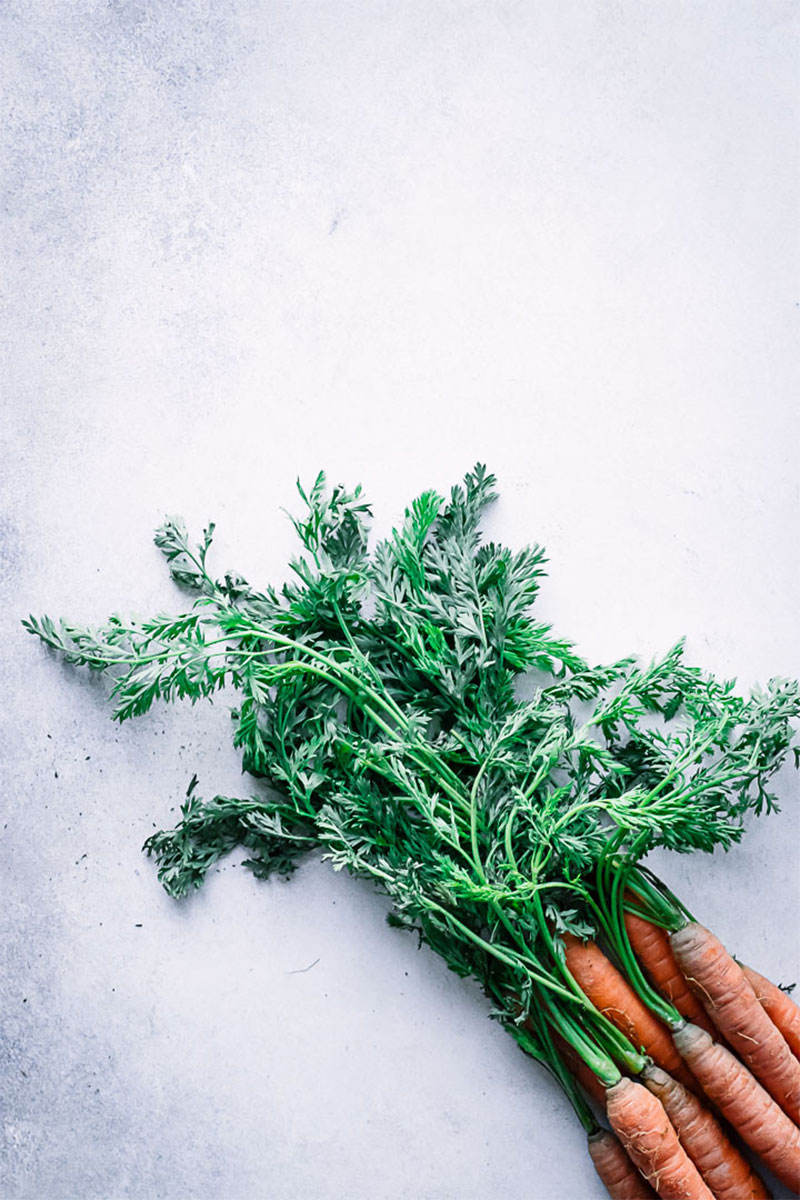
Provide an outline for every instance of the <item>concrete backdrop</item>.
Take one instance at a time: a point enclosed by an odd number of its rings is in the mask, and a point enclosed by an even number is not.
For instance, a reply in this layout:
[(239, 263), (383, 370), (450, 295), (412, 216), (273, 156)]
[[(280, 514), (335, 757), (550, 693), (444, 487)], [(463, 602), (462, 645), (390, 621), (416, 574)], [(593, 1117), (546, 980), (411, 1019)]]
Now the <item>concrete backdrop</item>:
[[(384, 923), (385, 902), (368, 888), (311, 861), (288, 883), (257, 883), (231, 859), (186, 903), (169, 901), (139, 847), (153, 827), (167, 825), (194, 771), (206, 792), (243, 790), (226, 705), (160, 710), (120, 729), (107, 720), (107, 684), (62, 666), (19, 629), (29, 610), (94, 621), (117, 609), (144, 614), (181, 605), (150, 538), (165, 511), (218, 524), (216, 563), (263, 581), (281, 578), (293, 536), (279, 506), (291, 504), (296, 475), (364, 483), (383, 531), (422, 487), (446, 488), (479, 458), (499, 474), (502, 494), (488, 528), (507, 542), (543, 541), (551, 558), (540, 610), (592, 660), (663, 650), (685, 632), (691, 661), (746, 683), (799, 672), (798, 162), (797, 5), (781, 0), (694, 3), (302, 0), (6, 0), (0, 11), (4, 98), (2, 537), (2, 967), (0, 974), (1, 1195), (18, 1200), (257, 1200), (504, 1200), (602, 1197), (577, 1124), (557, 1091), (486, 1016), (481, 995)], [(784, 983), (800, 976), (797, 774), (783, 773), (783, 813), (755, 824), (739, 850), (709, 859), (658, 859), (664, 874), (741, 957)]]

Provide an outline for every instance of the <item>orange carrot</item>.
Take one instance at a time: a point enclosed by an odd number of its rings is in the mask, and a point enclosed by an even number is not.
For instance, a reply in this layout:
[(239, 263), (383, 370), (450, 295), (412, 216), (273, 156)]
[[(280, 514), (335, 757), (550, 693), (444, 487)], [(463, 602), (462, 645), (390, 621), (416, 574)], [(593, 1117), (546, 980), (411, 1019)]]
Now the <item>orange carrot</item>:
[(714, 1200), (713, 1194), (702, 1179), (697, 1169), (683, 1149), (660, 1101), (640, 1084), (624, 1076), (620, 1081), (607, 1090), (607, 1110), (610, 1123), (632, 1161), (663, 1200)]
[(684, 1018), (713, 1034), (713, 1026), (698, 1000), (689, 988), (672, 951), (667, 931), (631, 913), (625, 912), (624, 917), (625, 925), (631, 945), (640, 963), (658, 991), (675, 1006)]
[(589, 1135), (588, 1142), (589, 1152), (596, 1170), (604, 1184), (612, 1200), (655, 1200), (656, 1194), (636, 1169), (619, 1140), (614, 1134), (606, 1130), (599, 1130)]
[(673, 1035), (675, 1044), (708, 1097), (771, 1171), (790, 1188), (800, 1189), (800, 1131), (743, 1064), (725, 1047), (714, 1041), (707, 1032), (688, 1023)]
[(760, 1004), (781, 1033), (795, 1056), (800, 1058), (800, 1010), (789, 995), (763, 976), (748, 966), (741, 964), (741, 968), (753, 989)]
[(782, 1035), (761, 1006), (752, 987), (739, 966), (713, 934), (697, 923), (692, 922), (670, 936), (671, 944), (677, 960), (687, 979), (697, 987), (709, 1016), (730, 1045), (794, 1122), (800, 1126), (800, 1063), (793, 1055)]
[(629, 1039), (637, 1049), (641, 1048), (659, 1065), (691, 1089), (693, 1083), (676, 1050), (666, 1029), (645, 1006), (624, 978), (593, 941), (582, 942), (571, 934), (564, 934), (566, 964), (576, 981), (594, 1005), (608, 1017)]
[(768, 1193), (763, 1183), (740, 1153), (728, 1139), (716, 1119), (694, 1095), (658, 1067), (646, 1067), (640, 1077), (649, 1091), (660, 1099), (683, 1147), (698, 1169), (706, 1184), (718, 1200), (768, 1200)]

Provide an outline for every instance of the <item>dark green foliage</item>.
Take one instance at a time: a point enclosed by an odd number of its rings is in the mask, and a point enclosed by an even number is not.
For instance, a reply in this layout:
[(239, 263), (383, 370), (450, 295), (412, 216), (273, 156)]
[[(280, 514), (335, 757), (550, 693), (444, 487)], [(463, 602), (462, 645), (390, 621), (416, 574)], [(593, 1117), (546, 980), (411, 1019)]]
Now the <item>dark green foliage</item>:
[(210, 868), (225, 854), (240, 844), (254, 851), (255, 857), (245, 862), (258, 876), (265, 877), (272, 873), (287, 876), (295, 869), (297, 859), (314, 839), (297, 831), (289, 832), (282, 825), (280, 811), (266, 811), (259, 799), (243, 800), (219, 796), (206, 803), (193, 793), (197, 783), (196, 776), (188, 788), (186, 801), (181, 805), (181, 821), (175, 830), (158, 832), (147, 839), (143, 848), (157, 859), (159, 879), (170, 894), (178, 898), (201, 884)]

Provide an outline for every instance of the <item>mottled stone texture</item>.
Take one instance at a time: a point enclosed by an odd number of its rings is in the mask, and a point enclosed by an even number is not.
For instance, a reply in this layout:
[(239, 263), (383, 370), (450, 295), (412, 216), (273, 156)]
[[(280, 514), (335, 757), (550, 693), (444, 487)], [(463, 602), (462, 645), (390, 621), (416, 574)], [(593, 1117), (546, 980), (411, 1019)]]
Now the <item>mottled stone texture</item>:
[[(142, 613), (178, 605), (149, 537), (165, 511), (219, 523), (219, 567), (279, 580), (292, 542), (284, 517), (296, 474), (364, 482), (384, 527), (421, 486), (445, 488), (477, 458), (489, 461), (505, 489), (489, 528), (507, 541), (542, 540), (552, 559), (541, 611), (593, 659), (663, 649), (685, 632), (691, 660), (746, 681), (800, 672), (797, 354), (797, 6), (789, 2), (685, 3), (410, 0), (6, 0), (0, 7), (3, 88), (3, 297), (0, 591), (3, 648), (0, 1029), (1, 1194), (11, 1200), (339, 1200), (574, 1200), (601, 1196), (577, 1123), (555, 1087), (487, 1017), (482, 996), (382, 922), (385, 903), (368, 889), (311, 861), (291, 883), (258, 884), (231, 860), (187, 903), (168, 901), (138, 848), (153, 826), (168, 823), (194, 771), (207, 792), (247, 788), (231, 748), (225, 698), (210, 708), (163, 710), (119, 730), (107, 720), (105, 683), (62, 666), (21, 632), (18, 619), (32, 609), (94, 621), (117, 608)], [(668, 878), (741, 958), (785, 983), (798, 977), (798, 776), (780, 778), (784, 807), (727, 857), (661, 862)]]

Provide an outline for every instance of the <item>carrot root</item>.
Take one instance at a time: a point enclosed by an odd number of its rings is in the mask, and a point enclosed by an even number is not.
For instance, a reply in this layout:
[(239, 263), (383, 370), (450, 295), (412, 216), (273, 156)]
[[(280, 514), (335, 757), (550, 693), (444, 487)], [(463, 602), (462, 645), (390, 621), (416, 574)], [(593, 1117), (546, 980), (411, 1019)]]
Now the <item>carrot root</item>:
[(728, 1049), (712, 1039), (707, 1032), (688, 1023), (672, 1036), (675, 1044), (708, 1097), (744, 1140), (774, 1174), (790, 1188), (800, 1189), (800, 1131), (750, 1072)]
[(588, 1142), (589, 1152), (598, 1175), (603, 1182), (612, 1200), (655, 1200), (656, 1194), (635, 1167), (618, 1138), (612, 1133), (606, 1130), (600, 1130), (589, 1135)]
[(687, 979), (692, 978), (700, 990), (707, 1013), (724, 1038), (796, 1124), (800, 1126), (800, 1063), (794, 1056), (782, 1035), (765, 1011), (742, 970), (715, 935), (697, 923), (691, 922), (670, 936), (670, 941), (677, 960)]
[(800, 1009), (787, 993), (783, 991), (769, 980), (748, 966), (741, 964), (741, 969), (753, 989), (760, 1004), (781, 1033), (795, 1057), (800, 1058)]
[(564, 937), (566, 965), (579, 985), (598, 1010), (602, 1012), (621, 1030), (637, 1049), (641, 1048), (659, 1065), (691, 1089), (695, 1085), (680, 1058), (665, 1027), (645, 1006), (622, 975), (593, 941), (583, 942), (567, 933)]
[(769, 1200), (767, 1189), (742, 1155), (728, 1139), (716, 1119), (694, 1095), (657, 1066), (645, 1068), (640, 1077), (645, 1085), (661, 1102), (678, 1136), (679, 1140), (717, 1200)]
[(681, 1145), (660, 1101), (642, 1085), (624, 1076), (619, 1082), (607, 1090), (607, 1109), (609, 1121), (631, 1160), (663, 1200), (714, 1200), (713, 1195)]
[(623, 917), (631, 946), (641, 965), (655, 987), (681, 1014), (686, 1019), (713, 1034), (713, 1026), (698, 1000), (689, 988), (672, 951), (667, 931), (634, 914), (626, 912)]

